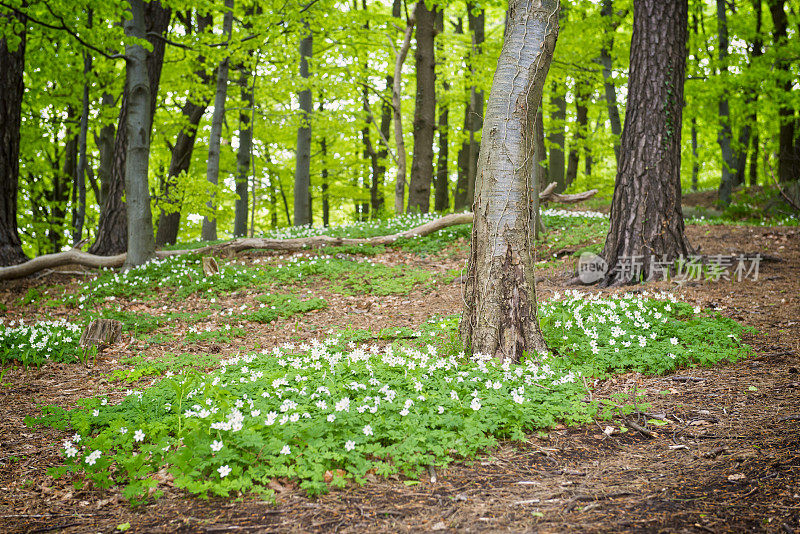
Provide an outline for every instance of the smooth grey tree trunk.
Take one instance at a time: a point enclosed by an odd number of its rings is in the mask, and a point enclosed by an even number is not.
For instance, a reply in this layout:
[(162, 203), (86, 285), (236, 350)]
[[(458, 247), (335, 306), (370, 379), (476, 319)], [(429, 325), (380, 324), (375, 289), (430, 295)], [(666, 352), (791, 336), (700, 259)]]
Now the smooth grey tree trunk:
[[(735, 163), (731, 144), (732, 132), (730, 120), (730, 112), (727, 89), (724, 89), (718, 104), (720, 126), (718, 133), (718, 143), (721, 149), (722, 161), (721, 181), (718, 193), (720, 202), (724, 205), (730, 204), (733, 187), (733, 174)], [(726, 0), (716, 0), (718, 29), (718, 57), (720, 64), (720, 73), (724, 76), (728, 71), (727, 59), (729, 42), (728, 37), (726, 6)]]
[[(310, 198), (310, 167), (311, 133), (312, 94), (309, 87), (306, 87), (298, 93), (301, 123), (298, 128), (296, 148), (296, 162), (294, 182), (294, 226), (312, 225)], [(313, 49), (313, 34), (309, 32), (301, 41), (299, 46), (300, 54), (300, 65), (299, 70), (301, 78), (306, 81), (310, 76), (308, 60), (312, 57)]]
[(465, 289), (465, 307), (460, 326), (462, 340), (472, 351), (511, 361), (519, 361), (526, 352), (534, 357), (547, 349), (538, 323), (534, 271), (534, 236), (537, 223), (533, 200), (536, 188), (535, 135), (535, 118), (557, 37), (559, 3), (554, 0), (511, 0), (508, 7), (506, 32), (489, 99), (483, 130), (477, 176), (471, 251)]
[[(217, 239), (217, 220), (213, 189), (217, 186), (219, 178), (219, 171), (222, 127), (225, 115), (225, 109), (227, 94), (229, 63), (229, 56), (225, 56), (220, 63), (217, 70), (217, 79), (209, 143), (207, 169), (207, 180), (212, 186), (211, 198), (206, 205), (212, 212), (212, 216), (205, 216), (202, 223), (201, 239), (205, 241), (213, 241)], [(229, 40), (232, 32), (233, 12), (233, 0), (225, 0), (225, 13), (223, 17), (223, 35)]]
[[(127, 237), (128, 244), (125, 268), (140, 265), (155, 257), (155, 248), (148, 182), (148, 168), (150, 148), (151, 106), (151, 92), (147, 66), (147, 52), (140, 44), (127, 44), (126, 49), (126, 92), (128, 96), (127, 131), (127, 153), (125, 165), (125, 181), (127, 212)], [(124, 22), (125, 36), (145, 39), (146, 31), (143, 0), (129, 0), (132, 17)]]

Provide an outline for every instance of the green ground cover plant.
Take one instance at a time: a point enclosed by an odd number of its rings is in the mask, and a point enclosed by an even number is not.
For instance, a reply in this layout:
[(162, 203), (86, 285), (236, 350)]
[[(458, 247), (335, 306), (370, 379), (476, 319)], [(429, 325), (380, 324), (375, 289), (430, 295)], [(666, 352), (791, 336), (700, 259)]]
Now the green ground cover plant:
[(677, 302), (669, 295), (629, 295), (605, 298), (570, 292), (541, 306), (541, 322), (552, 353), (530, 355), (520, 364), (503, 363), (478, 355), (464, 355), (457, 337), (458, 316), (434, 317), (416, 330), (392, 329), (375, 333), (356, 329), (332, 334), (326, 339), (282, 346), (223, 360), (216, 371), (182, 370), (141, 391), (132, 391), (121, 403), (113, 405), (101, 396), (82, 400), (78, 409), (46, 408), (42, 419), (28, 423), (72, 427), (74, 436), (59, 445), (65, 462), (51, 474), (77, 473), (98, 487), (125, 486), (124, 494), (134, 502), (143, 499), (155, 482), (153, 474), (165, 468), (172, 472), (177, 486), (202, 496), (257, 492), (269, 494), (268, 483), (275, 477), (295, 478), (310, 495), (352, 481), (363, 483), (367, 474), (418, 476), (430, 465), (445, 465), (454, 459), (472, 457), (503, 439), (524, 439), (526, 434), (562, 422), (575, 425), (602, 416), (598, 402), (586, 402), (585, 378), (602, 377), (631, 368), (645, 373), (668, 373), (682, 366), (705, 365), (742, 358), (750, 350), (741, 342), (742, 326)]
[(32, 365), (37, 367), (49, 362), (57, 362), (76, 363), (80, 361), (81, 351), (79, 344), (82, 328), (78, 325), (61, 320), (55, 321), (37, 321), (26, 324), (22, 321), (18, 323), (12, 321), (8, 325), (0, 323), (0, 363), (4, 364), (8, 362), (15, 361), (27, 366)]

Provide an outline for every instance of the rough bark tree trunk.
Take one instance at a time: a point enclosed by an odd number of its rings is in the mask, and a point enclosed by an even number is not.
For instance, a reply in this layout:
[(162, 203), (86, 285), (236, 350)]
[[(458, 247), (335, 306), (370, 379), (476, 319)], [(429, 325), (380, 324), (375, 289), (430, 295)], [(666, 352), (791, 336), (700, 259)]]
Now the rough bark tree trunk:
[(433, 149), (435, 122), (435, 106), (436, 102), (435, 87), (435, 60), (434, 43), (436, 10), (430, 11), (423, 0), (417, 2), (416, 13), (417, 20), (415, 60), (417, 85), (413, 128), (414, 142), (408, 199), (408, 211), (417, 210), (426, 214), (429, 210), (431, 186), (433, 180)]
[[(88, 251), (93, 254), (104, 255), (115, 255), (126, 251), (128, 245), (127, 205), (122, 201), (125, 185), (125, 174), (128, 139), (127, 135), (128, 95), (126, 90), (123, 94), (108, 181), (108, 188), (102, 208), (95, 242)], [(144, 5), (145, 29), (146, 38), (153, 48), (147, 55), (147, 70), (150, 93), (150, 129), (151, 129), (166, 44), (163, 38), (168, 29), (171, 16), (171, 9), (162, 6), (159, 0), (152, 0)]]
[[(140, 265), (155, 257), (155, 248), (148, 182), (148, 168), (150, 149), (150, 136), (153, 108), (147, 65), (147, 51), (139, 44), (128, 44), (125, 49), (126, 55), (126, 93), (128, 97), (128, 111), (126, 125), (128, 142), (125, 166), (125, 181), (127, 212), (127, 255), (124, 267), (131, 267)], [(144, 0), (129, 0), (131, 15), (131, 19), (125, 19), (124, 28), (126, 36), (141, 39), (146, 38), (145, 9)]]
[[(656, 274), (659, 265), (671, 265), (681, 255), (688, 255), (690, 248), (685, 236), (681, 204), (680, 161), (680, 147), (688, 1), (663, 2), (659, 0), (635, 0), (626, 116), (621, 141), (621, 155), (612, 202), (610, 229), (602, 252), (609, 269), (601, 282), (603, 286), (633, 283)], [(654, 107), (653, 102), (663, 103)]]
[(558, 2), (554, 0), (511, 0), (508, 7), (506, 32), (489, 99), (482, 138), (476, 192), (472, 241), (465, 291), (465, 307), (460, 326), (462, 340), (472, 351), (511, 361), (519, 361), (525, 353), (534, 354), (547, 349), (538, 323), (536, 307), (533, 240), (537, 221), (531, 197), (536, 188), (534, 123), (558, 31)]
[[(312, 219), (310, 201), (310, 166), (311, 132), (312, 95), (310, 87), (306, 87), (298, 93), (301, 123), (298, 128), (296, 148), (296, 158), (294, 194), (294, 226), (311, 225)], [(313, 49), (313, 34), (310, 32), (302, 39), (299, 46), (300, 54), (300, 63), (299, 70), (301, 78), (307, 80), (310, 76), (308, 60), (312, 57)]]
[[(206, 205), (212, 212), (210, 216), (206, 215), (202, 222), (201, 239), (205, 241), (213, 241), (217, 239), (217, 219), (214, 189), (217, 187), (219, 179), (220, 156), (222, 128), (225, 117), (230, 56), (225, 56), (221, 61), (217, 69), (217, 75), (214, 108), (209, 137), (208, 156), (206, 178), (212, 187), (211, 198)], [(225, 0), (225, 12), (223, 16), (223, 37), (229, 41), (232, 33), (233, 13), (234, 0)]]
[[(0, 112), (0, 267), (18, 264), (28, 260), (22, 249), (17, 223), (17, 204), (19, 173), (19, 161), (21, 110), (24, 88), (23, 74), (25, 63), (26, 33), (24, 28), (27, 21), (23, 15), (11, 15), (1, 14), (1, 18), (16, 18), (23, 26), (23, 31), (18, 35), (3, 35), (0, 39)], [(13, 28), (14, 21), (3, 21), (3, 23), (11, 22)]]

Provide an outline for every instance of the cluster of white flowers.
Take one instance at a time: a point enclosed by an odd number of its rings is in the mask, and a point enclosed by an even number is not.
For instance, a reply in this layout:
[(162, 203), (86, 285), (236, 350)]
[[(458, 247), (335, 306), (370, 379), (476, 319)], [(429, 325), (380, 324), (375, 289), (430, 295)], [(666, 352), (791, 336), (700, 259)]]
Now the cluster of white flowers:
[(544, 217), (571, 218), (585, 218), (604, 219), (608, 219), (608, 215), (600, 212), (591, 211), (554, 209), (549, 208), (541, 210), (541, 215)]
[(11, 321), (6, 326), (0, 318), (0, 355), (5, 348), (13, 348), (15, 354), (23, 355), (27, 358), (50, 360), (55, 356), (67, 352), (73, 356), (76, 356), (81, 333), (81, 326), (63, 320), (43, 321), (36, 321), (30, 324), (25, 324), (23, 319), (16, 321)]

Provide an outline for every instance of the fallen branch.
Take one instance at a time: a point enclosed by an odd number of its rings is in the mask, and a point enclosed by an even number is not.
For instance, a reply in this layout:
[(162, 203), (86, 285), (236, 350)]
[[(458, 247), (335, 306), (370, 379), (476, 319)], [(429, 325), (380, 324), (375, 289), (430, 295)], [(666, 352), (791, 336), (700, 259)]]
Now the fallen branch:
[[(333, 237), (325, 235), (291, 239), (241, 238), (215, 245), (196, 249), (173, 251), (156, 251), (157, 257), (162, 258), (189, 253), (204, 254), (229, 254), (251, 249), (289, 251), (347, 245), (390, 245), (402, 238), (423, 237), (451, 226), (473, 223), (473, 213), (450, 214), (406, 231), (394, 234), (369, 238), (353, 238)], [(76, 265), (92, 268), (119, 268), (124, 264), (126, 257), (125, 253), (114, 256), (98, 256), (83, 252), (77, 248), (66, 251), (40, 256), (22, 264), (0, 268), (0, 281), (21, 278), (45, 270), (67, 265)], [(574, 203), (592, 197), (598, 190), (592, 190), (581, 193), (565, 195), (553, 192), (557, 184), (552, 183), (540, 193), (540, 201), (545, 202)]]

